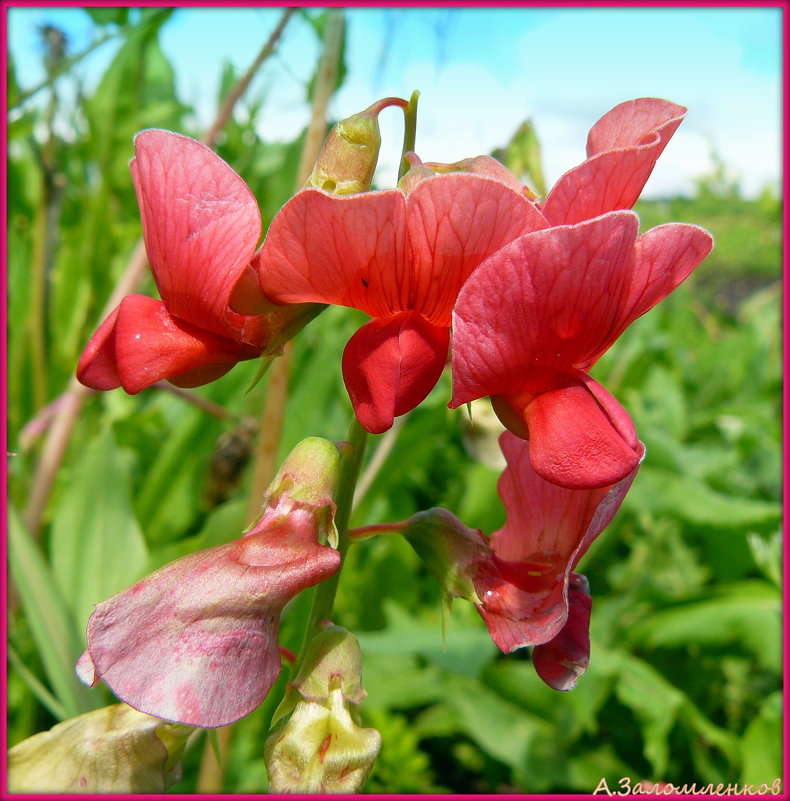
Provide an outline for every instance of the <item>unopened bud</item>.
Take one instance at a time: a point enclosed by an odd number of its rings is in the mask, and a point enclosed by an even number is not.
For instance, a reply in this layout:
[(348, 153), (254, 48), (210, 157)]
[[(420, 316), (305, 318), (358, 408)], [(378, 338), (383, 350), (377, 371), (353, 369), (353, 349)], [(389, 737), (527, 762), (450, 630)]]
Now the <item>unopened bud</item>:
[(336, 194), (342, 195), (362, 192), (370, 190), (378, 159), (381, 142), (378, 115), (386, 107), (397, 106), (404, 108), (409, 104), (403, 99), (390, 97), (378, 101), (365, 110), (340, 121), (332, 128), (323, 145), (312, 173), (306, 184)]
[(286, 720), (268, 739), (264, 750), (269, 777), (269, 793), (338, 793), (351, 794), (361, 792), (381, 746), (381, 737), (375, 729), (360, 727), (357, 705), (366, 696), (361, 683), (361, 654), (357, 640), (345, 629), (330, 625), (314, 637), (296, 678), (287, 688), (284, 700), (274, 715), (274, 722), (287, 716)]

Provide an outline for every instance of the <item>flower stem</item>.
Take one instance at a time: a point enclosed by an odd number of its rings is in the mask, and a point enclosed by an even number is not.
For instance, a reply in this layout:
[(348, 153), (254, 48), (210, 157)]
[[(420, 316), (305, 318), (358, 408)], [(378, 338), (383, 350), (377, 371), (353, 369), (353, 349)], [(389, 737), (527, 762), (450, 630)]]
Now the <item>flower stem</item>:
[(368, 434), (354, 417), (350, 427), (347, 444), (343, 450), (343, 459), (336, 494), (336, 510), (335, 523), (338, 534), (337, 548), (341, 558), (340, 566), (334, 575), (317, 586), (298, 659), (293, 667), (292, 675), (296, 675), (306, 652), (308, 643), (318, 631), (319, 621), (330, 619), (346, 552), (350, 542), (349, 527), (355, 491), (363, 460)]
[(416, 89), (412, 94), (408, 104), (404, 110), (404, 137), (402, 153), (398, 176), (398, 180), (404, 176), (411, 166), (405, 157), (407, 153), (414, 151), (416, 140), (417, 110), (417, 105), (420, 94)]

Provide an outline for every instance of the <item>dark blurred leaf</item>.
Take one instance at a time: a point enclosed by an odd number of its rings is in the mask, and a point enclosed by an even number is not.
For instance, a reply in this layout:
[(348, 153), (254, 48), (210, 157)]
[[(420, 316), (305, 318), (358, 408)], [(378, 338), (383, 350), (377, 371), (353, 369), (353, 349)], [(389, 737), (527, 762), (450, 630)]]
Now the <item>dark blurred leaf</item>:
[(656, 611), (629, 629), (628, 638), (633, 643), (649, 649), (654, 648), (705, 645), (727, 646), (748, 649), (760, 664), (777, 671), (781, 668), (781, 597), (775, 587), (760, 581), (751, 581), (725, 587), (718, 587), (709, 597), (685, 603), (676, 607)]
[(731, 529), (742, 529), (776, 524), (781, 517), (782, 511), (778, 503), (728, 496), (714, 491), (698, 480), (680, 477), (664, 470), (652, 469), (646, 464), (641, 470), (629, 493), (633, 505), (657, 515), (671, 515), (697, 525)]

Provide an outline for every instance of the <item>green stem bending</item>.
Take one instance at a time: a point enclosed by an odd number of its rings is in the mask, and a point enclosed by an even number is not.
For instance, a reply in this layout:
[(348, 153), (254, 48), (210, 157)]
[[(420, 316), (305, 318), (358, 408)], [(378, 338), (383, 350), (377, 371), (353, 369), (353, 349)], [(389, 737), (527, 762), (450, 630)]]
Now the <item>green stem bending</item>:
[(338, 535), (337, 549), (341, 558), (340, 566), (334, 575), (317, 586), (298, 659), (292, 668), (292, 675), (296, 675), (306, 653), (308, 644), (318, 630), (318, 624), (323, 620), (331, 619), (332, 611), (346, 552), (350, 543), (349, 532), (349, 525), (356, 486), (361, 470), (368, 434), (354, 417), (350, 427), (347, 444), (343, 449), (343, 459), (336, 494), (336, 510), (335, 523)]
[(414, 151), (416, 144), (417, 108), (418, 101), (420, 94), (416, 89), (412, 94), (408, 104), (404, 110), (404, 136), (402, 154), (398, 176), (399, 181), (411, 167), (406, 157), (407, 153)]

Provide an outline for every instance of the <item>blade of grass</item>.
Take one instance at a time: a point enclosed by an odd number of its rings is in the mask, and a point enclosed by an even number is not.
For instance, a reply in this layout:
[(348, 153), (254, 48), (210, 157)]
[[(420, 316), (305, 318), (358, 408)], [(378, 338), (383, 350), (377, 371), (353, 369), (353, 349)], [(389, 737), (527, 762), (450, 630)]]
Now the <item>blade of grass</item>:
[(92, 693), (76, 678), (74, 667), (83, 647), (77, 634), (77, 627), (67, 605), (58, 588), (56, 580), (39, 549), (25, 528), (12, 506), (9, 510), (9, 564), (22, 607), (55, 697), (69, 718), (101, 706), (101, 697)]

